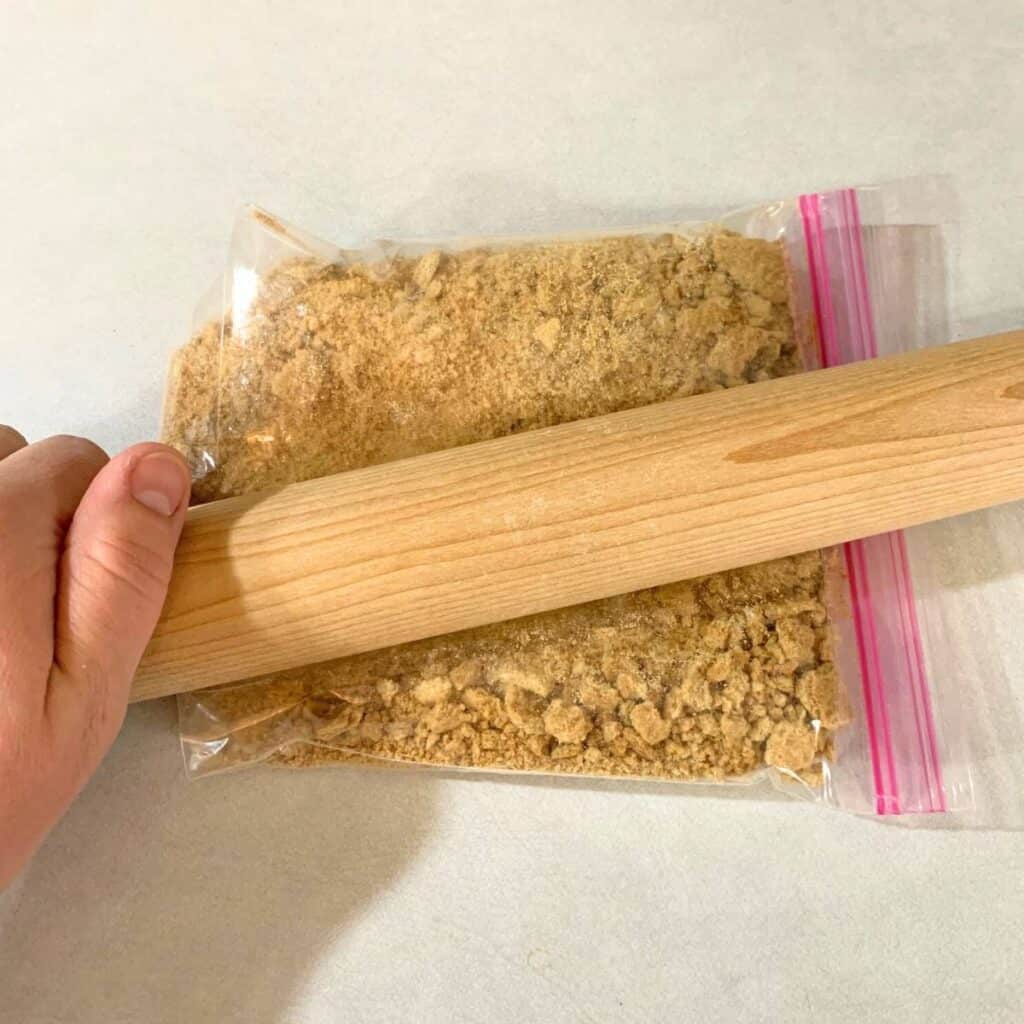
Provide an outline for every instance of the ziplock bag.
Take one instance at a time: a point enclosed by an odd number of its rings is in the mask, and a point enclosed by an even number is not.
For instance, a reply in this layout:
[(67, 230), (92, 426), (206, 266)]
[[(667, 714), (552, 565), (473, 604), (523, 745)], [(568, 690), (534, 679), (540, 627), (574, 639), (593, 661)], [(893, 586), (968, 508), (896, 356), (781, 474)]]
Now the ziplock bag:
[[(949, 340), (948, 259), (952, 208), (942, 182), (918, 182), (811, 194), (724, 215), (715, 223), (661, 225), (571, 236), (375, 243), (361, 249), (339, 250), (250, 207), (237, 221), (227, 273), (198, 313), (195, 335), (174, 357), (166, 398), (164, 436), (190, 459), (198, 500), (208, 500), (625, 408)], [(769, 779), (784, 790), (852, 811), (892, 815), (953, 811), (972, 805), (971, 772), (951, 688), (935, 682), (958, 658), (917, 591), (934, 591), (907, 535), (895, 532), (820, 552), (179, 696), (182, 745), (189, 774), (200, 775), (269, 760), (298, 766), (333, 761), (407, 762), (457, 768), (748, 784)]]

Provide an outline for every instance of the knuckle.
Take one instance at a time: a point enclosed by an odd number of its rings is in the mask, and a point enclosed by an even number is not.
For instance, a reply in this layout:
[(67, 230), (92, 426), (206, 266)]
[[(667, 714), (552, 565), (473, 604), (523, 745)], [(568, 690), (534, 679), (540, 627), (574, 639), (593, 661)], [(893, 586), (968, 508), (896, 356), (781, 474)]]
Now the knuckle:
[(54, 455), (58, 460), (90, 466), (102, 466), (109, 460), (105, 451), (93, 441), (79, 436), (66, 434), (52, 436), (41, 443), (53, 449)]
[(87, 548), (79, 553), (84, 560), (86, 571), (99, 575), (132, 592), (145, 601), (162, 601), (170, 579), (172, 563), (169, 554), (134, 538), (115, 535), (93, 537)]
[(22, 447), (27, 445), (27, 441), (23, 434), (11, 426), (4, 424), (0, 424), (0, 444), (13, 447)]

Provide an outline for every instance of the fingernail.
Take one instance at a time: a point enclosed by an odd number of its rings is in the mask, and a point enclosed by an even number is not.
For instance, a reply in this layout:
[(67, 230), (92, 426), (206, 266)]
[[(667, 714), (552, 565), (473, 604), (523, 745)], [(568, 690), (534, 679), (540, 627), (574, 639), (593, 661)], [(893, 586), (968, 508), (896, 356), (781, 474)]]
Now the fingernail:
[(134, 499), (158, 514), (171, 517), (185, 499), (189, 486), (186, 469), (180, 460), (166, 453), (156, 452), (145, 456), (136, 463), (131, 472), (130, 488)]

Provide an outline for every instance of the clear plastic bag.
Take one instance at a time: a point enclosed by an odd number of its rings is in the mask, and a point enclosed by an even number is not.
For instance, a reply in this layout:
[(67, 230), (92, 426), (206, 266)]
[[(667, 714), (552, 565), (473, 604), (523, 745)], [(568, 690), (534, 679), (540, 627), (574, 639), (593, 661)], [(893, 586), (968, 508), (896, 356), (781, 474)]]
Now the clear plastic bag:
[[(197, 334), (174, 358), (165, 407), (165, 439), (187, 454), (201, 501), (600, 413), (948, 340), (948, 259), (952, 205), (941, 181), (812, 194), (726, 215), (716, 224), (655, 226), (569, 237), (389, 243), (343, 252), (251, 208), (236, 226), (227, 274), (197, 315)], [(972, 806), (971, 777), (947, 686), (939, 702), (933, 680), (953, 659), (916, 592), (921, 572), (913, 538), (894, 533), (809, 555), (179, 697), (181, 736), (188, 772), (200, 775), (268, 760), (299, 765), (341, 760), (393, 760), (463, 768), (750, 783), (769, 778), (786, 789), (848, 810), (886, 815), (952, 811)]]

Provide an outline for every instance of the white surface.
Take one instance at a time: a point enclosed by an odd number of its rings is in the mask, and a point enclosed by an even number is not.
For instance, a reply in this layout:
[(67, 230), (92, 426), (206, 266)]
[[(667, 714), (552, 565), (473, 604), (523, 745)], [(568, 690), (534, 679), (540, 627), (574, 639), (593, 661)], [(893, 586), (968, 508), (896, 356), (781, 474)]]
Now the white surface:
[[(821, 187), (933, 172), (953, 173), (964, 202), (960, 303), (965, 333), (1020, 326), (1024, 223), (1024, 25), (1018, 0), (887, 4), (634, 2), (347, 4), (325, 0), (237, 2), (4, 3), (0, 16), (0, 227), (0, 417), (34, 436), (74, 430), (115, 448), (155, 433), (167, 353), (185, 337), (193, 305), (220, 268), (236, 207), (250, 199), (327, 238), (548, 228), (638, 221)], [(0, 906), (0, 1019), (1, 1023), (428, 1021), (1020, 1021), (1023, 1002), (1022, 833), (908, 831), (782, 802), (685, 796), (671, 789), (445, 778), (421, 773), (253, 772), (186, 785), (177, 755), (173, 706), (136, 707), (106, 766)], [(1011, 644), (1020, 628), (1003, 620), (999, 635)]]

